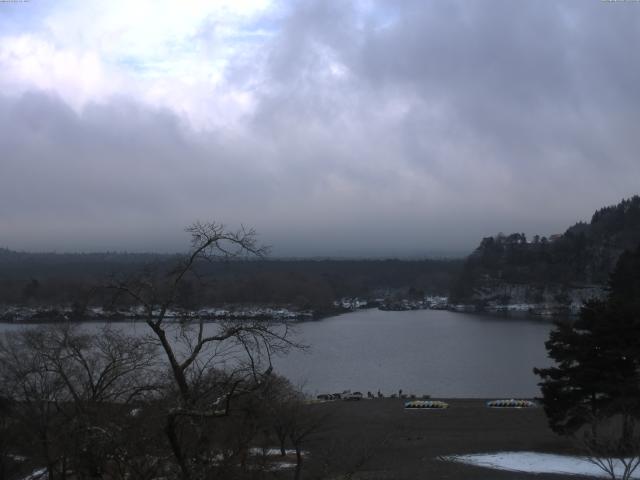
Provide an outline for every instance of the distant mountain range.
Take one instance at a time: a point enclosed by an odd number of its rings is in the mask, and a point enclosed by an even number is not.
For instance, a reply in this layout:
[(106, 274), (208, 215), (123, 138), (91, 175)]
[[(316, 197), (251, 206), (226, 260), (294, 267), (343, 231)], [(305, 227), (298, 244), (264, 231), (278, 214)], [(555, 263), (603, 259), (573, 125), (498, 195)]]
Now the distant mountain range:
[(535, 304), (553, 303), (558, 304), (576, 304), (590, 296), (600, 296), (604, 291), (611, 271), (623, 251), (637, 248), (640, 243), (640, 196), (634, 196), (615, 205), (602, 208), (594, 213), (589, 223), (580, 222), (568, 228), (564, 234), (551, 236), (550, 238), (536, 236), (528, 240), (522, 232), (484, 238), (478, 247), (467, 259), (459, 276), (452, 286), (451, 296), (453, 300), (461, 303), (490, 304), (526, 303)]

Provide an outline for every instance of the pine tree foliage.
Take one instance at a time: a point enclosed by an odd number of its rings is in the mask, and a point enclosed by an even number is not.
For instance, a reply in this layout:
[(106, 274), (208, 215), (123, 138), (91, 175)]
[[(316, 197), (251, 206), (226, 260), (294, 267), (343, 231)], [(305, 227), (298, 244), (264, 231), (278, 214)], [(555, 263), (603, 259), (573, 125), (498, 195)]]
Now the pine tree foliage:
[(528, 285), (541, 288), (551, 285), (604, 285), (623, 251), (635, 248), (640, 240), (640, 196), (636, 195), (615, 205), (602, 208), (594, 213), (589, 223), (579, 222), (569, 228), (561, 235), (553, 235), (548, 238), (536, 235), (528, 240), (523, 233), (501, 234), (483, 239), (478, 247), (467, 259), (461, 273), (452, 287), (452, 297), (461, 301), (472, 299), (475, 291), (484, 286), (504, 283)]
[(552, 332), (546, 345), (549, 356), (557, 363), (553, 367), (533, 370), (542, 378), (541, 386), (544, 406), (552, 429), (561, 434), (572, 434), (585, 426), (593, 426), (604, 419), (621, 418), (624, 425), (621, 436), (631, 438), (634, 422), (640, 418), (640, 246), (633, 252), (625, 252), (620, 258), (609, 282), (609, 293), (606, 300), (587, 302), (582, 309), (579, 319), (572, 324), (558, 324)]

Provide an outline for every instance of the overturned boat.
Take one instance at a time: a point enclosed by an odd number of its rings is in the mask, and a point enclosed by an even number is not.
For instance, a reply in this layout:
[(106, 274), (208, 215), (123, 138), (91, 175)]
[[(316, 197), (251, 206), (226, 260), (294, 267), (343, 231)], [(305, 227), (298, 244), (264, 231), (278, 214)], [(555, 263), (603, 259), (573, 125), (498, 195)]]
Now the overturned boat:
[(487, 407), (492, 408), (532, 408), (538, 405), (534, 402), (529, 400), (517, 399), (498, 399), (498, 400), (487, 401)]
[(446, 402), (434, 400), (413, 400), (411, 401), (405, 402), (404, 407), (406, 409), (445, 409), (449, 407), (449, 406)]

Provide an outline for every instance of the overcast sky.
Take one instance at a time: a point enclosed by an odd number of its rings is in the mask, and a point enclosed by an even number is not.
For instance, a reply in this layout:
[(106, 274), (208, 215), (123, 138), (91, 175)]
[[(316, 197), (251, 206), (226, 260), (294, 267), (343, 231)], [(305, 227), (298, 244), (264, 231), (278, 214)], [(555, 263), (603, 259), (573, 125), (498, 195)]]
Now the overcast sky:
[(410, 256), (471, 251), (483, 236), (503, 232), (557, 234), (578, 220), (589, 220), (594, 210), (640, 192), (640, 3), (591, 0), (431, 0), (220, 0), (214, 1), (116, 0), (100, 1), (35, 0), (0, 3), (0, 246), (31, 251), (172, 251), (186, 249), (185, 226), (196, 220), (218, 220), (232, 227), (242, 224), (255, 227), (276, 256)]

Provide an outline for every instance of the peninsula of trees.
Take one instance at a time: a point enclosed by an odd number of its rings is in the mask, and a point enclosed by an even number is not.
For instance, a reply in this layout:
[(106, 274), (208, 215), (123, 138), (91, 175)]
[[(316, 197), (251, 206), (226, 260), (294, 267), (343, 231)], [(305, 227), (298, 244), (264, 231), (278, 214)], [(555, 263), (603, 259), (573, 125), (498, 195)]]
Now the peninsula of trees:
[(457, 302), (475, 305), (480, 308), (493, 304), (523, 303), (527, 304), (550, 305), (579, 308), (584, 300), (602, 296), (610, 274), (623, 251), (634, 250), (640, 243), (640, 196), (634, 196), (615, 205), (602, 208), (594, 213), (589, 223), (579, 222), (567, 229), (565, 233), (548, 238), (536, 236), (528, 240), (523, 233), (501, 234), (483, 239), (477, 249), (467, 258), (460, 274), (452, 286), (452, 299)]

